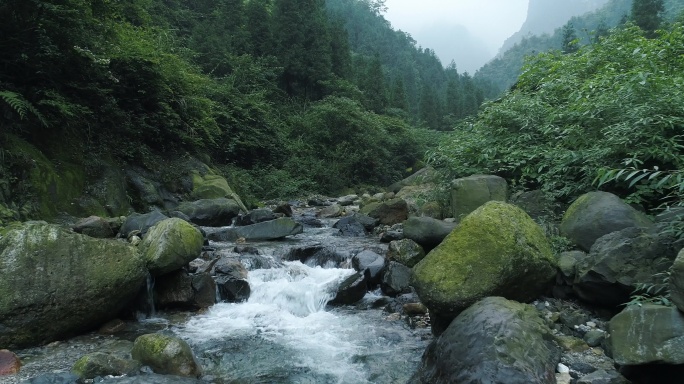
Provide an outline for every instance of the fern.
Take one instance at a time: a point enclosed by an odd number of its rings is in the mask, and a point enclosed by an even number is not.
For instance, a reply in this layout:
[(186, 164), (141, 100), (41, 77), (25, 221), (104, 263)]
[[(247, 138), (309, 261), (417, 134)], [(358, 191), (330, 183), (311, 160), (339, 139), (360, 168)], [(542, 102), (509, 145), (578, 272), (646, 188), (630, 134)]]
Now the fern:
[(4, 90), (0, 92), (0, 99), (10, 106), (10, 108), (16, 112), (19, 116), (21, 120), (27, 119), (27, 111), (33, 115), (40, 121), (43, 126), (47, 127), (48, 123), (39, 111), (30, 103), (26, 100), (19, 94), (11, 91)]

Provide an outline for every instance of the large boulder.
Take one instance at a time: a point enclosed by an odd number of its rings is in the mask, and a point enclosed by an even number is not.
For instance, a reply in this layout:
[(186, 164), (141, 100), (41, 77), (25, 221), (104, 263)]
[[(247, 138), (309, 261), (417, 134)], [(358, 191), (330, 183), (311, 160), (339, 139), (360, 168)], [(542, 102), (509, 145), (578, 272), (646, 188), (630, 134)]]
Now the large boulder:
[(141, 168), (134, 167), (126, 170), (126, 179), (128, 186), (128, 191), (130, 191), (133, 205), (138, 211), (147, 211), (153, 208), (171, 209), (178, 204), (178, 199), (158, 181), (160, 175), (154, 175), (150, 172)]
[(111, 319), (130, 301), (134, 298), (144, 283), (147, 273), (144, 261), (137, 249), (121, 241), (97, 239), (74, 233), (61, 227), (40, 222), (29, 222), (8, 227), (0, 231), (0, 310), (0, 346), (12, 348), (45, 343), (94, 328)]
[(361, 209), (361, 213), (376, 219), (378, 219), (379, 223), (385, 225), (393, 225), (405, 221), (408, 217), (408, 206), (405, 200), (398, 198), (396, 198), (380, 202), (374, 202), (366, 205)]
[(680, 311), (684, 312), (684, 249), (681, 249), (670, 269), (670, 274), (669, 287), (671, 295), (671, 300)]
[(303, 225), (290, 218), (285, 217), (273, 220), (246, 226), (225, 228), (208, 234), (209, 240), (218, 241), (233, 241), (242, 238), (248, 241), (267, 240), (275, 240), (298, 234), (303, 232)]
[(652, 227), (653, 223), (646, 215), (638, 211), (624, 202), (618, 196), (605, 192), (591, 192), (581, 196), (569, 207), (565, 213), (560, 226), (561, 234), (568, 238), (580, 248), (588, 252), (595, 241), (604, 235), (630, 227)]
[(631, 294), (640, 284), (655, 284), (657, 280), (654, 275), (666, 272), (675, 259), (677, 252), (672, 245), (672, 240), (669, 235), (637, 227), (632, 227), (608, 234), (598, 239), (591, 248), (588, 257), (579, 259), (575, 267), (576, 271), (573, 287), (576, 294), (582, 299), (589, 302), (609, 306), (617, 306), (628, 302)]
[(192, 202), (183, 202), (174, 209), (188, 216), (192, 223), (203, 226), (218, 227), (231, 225), (233, 219), (244, 211), (240, 203), (233, 199), (223, 198), (218, 198), (214, 199), (203, 199)]
[(351, 215), (344, 217), (336, 222), (332, 227), (339, 230), (339, 235), (346, 237), (363, 237), (373, 230), (374, 227), (378, 224), (378, 220), (366, 215), (358, 213), (355, 213)]
[(211, 199), (226, 198), (234, 200), (243, 211), (247, 210), (245, 206), (238, 195), (233, 191), (224, 177), (214, 173), (206, 165), (202, 164), (204, 169), (200, 171), (194, 170), (191, 175), (192, 181), (192, 186), (191, 197), (198, 200), (205, 199)]
[(489, 297), (478, 302), (461, 313), (449, 326), (443, 334), (429, 345), (423, 356), (422, 364), (410, 380), (411, 384), (489, 383), (528, 384), (534, 383), (545, 384), (555, 383), (555, 370), (560, 358), (560, 351), (554, 342), (551, 332), (533, 306), (506, 300), (500, 297)]
[(357, 272), (345, 279), (339, 286), (335, 296), (330, 302), (331, 305), (351, 305), (361, 300), (366, 295), (369, 277), (366, 273)]
[(145, 334), (137, 338), (131, 351), (131, 356), (145, 365), (149, 366), (155, 373), (162, 374), (167, 374), (188, 377), (198, 377), (201, 373), (201, 369), (196, 360), (188, 344), (183, 340), (173, 336), (158, 334)]
[(433, 249), (442, 242), (447, 235), (455, 228), (456, 224), (443, 221), (428, 217), (412, 217), (404, 222), (403, 227), (404, 237), (412, 240), (419, 244), (428, 252)]
[(372, 284), (380, 283), (381, 275), (386, 265), (386, 259), (382, 256), (370, 250), (363, 250), (352, 257), (352, 266), (356, 271), (367, 274), (369, 278), (369, 282)]
[(181, 268), (193, 260), (199, 257), (204, 243), (204, 238), (199, 230), (185, 221), (177, 218), (170, 218), (160, 222), (150, 229), (144, 239), (139, 248), (146, 262), (150, 273), (154, 275), (162, 275)]
[(491, 175), (474, 175), (468, 177), (457, 179), (452, 182), (450, 196), (453, 217), (459, 220), (466, 216), (485, 203), (489, 201), (507, 201), (508, 186), (506, 181), (502, 177)]
[(611, 319), (609, 324), (611, 348), (615, 362), (620, 365), (639, 365), (651, 363), (684, 364), (684, 315), (675, 308), (650, 304), (629, 306)]
[(556, 261), (543, 231), (526, 213), (516, 206), (492, 200), (467, 216), (461, 222), (443, 242), (414, 267), (413, 284), (421, 300), (433, 313), (452, 318), (470, 305), (487, 296), (503, 296), (512, 300), (528, 301), (546, 292), (556, 275)]

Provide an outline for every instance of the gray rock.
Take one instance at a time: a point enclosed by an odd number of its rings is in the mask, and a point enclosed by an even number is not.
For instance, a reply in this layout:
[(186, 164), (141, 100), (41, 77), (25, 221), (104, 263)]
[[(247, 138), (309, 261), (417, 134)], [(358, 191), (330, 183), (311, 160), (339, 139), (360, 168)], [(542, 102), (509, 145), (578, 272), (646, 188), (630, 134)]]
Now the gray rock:
[(598, 329), (592, 329), (585, 334), (583, 338), (586, 343), (591, 347), (595, 347), (600, 346), (602, 342), (606, 339), (607, 334), (603, 331)]
[(186, 271), (179, 270), (159, 277), (155, 280), (154, 295), (156, 307), (161, 309), (166, 308), (196, 309), (207, 308), (216, 303), (216, 284), (210, 275), (206, 273), (202, 273), (190, 276)]
[(90, 216), (90, 217), (79, 220), (73, 227), (74, 232), (83, 234), (91, 237), (98, 238), (109, 238), (114, 237), (115, 234), (110, 225), (106, 220), (100, 217), (96, 216)]
[(381, 283), (381, 291), (387, 295), (394, 296), (403, 293), (410, 292), (411, 269), (397, 262), (389, 262), (385, 271), (382, 276)]
[(351, 305), (356, 303), (362, 299), (367, 292), (368, 276), (363, 273), (357, 272), (346, 279), (341, 283), (336, 294), (336, 295), (330, 303), (332, 305)]
[(290, 249), (286, 254), (282, 256), (282, 259), (286, 261), (299, 261), (310, 266), (333, 267), (337, 267), (346, 260), (346, 255), (339, 253), (335, 249), (320, 245), (311, 245), (313, 246), (298, 247)]
[(412, 217), (404, 222), (404, 237), (412, 240), (423, 247), (423, 248), (427, 253), (441, 243), (448, 234), (452, 232), (456, 225), (455, 223), (450, 223), (432, 218), (428, 217)]
[(423, 356), (421, 365), (410, 381), (411, 384), (492, 383), (521, 384), (537, 383), (542, 384), (555, 383), (555, 370), (560, 358), (560, 351), (554, 342), (550, 331), (533, 306), (506, 300), (500, 297), (488, 297), (474, 304), (454, 319), (444, 333), (431, 343)]
[(388, 248), (387, 259), (391, 261), (396, 261), (410, 268), (414, 266), (425, 257), (425, 252), (421, 246), (411, 239), (403, 239), (390, 242)]
[(235, 226), (245, 226), (276, 219), (278, 217), (271, 210), (267, 209), (255, 209), (243, 215), (238, 215), (235, 221)]
[(352, 257), (352, 265), (356, 271), (368, 274), (370, 284), (376, 284), (380, 282), (381, 274), (385, 266), (386, 261), (384, 257), (370, 250), (365, 250)]
[(150, 228), (159, 222), (169, 218), (169, 217), (158, 211), (154, 211), (144, 214), (134, 213), (128, 216), (119, 230), (120, 237), (127, 238), (130, 233), (134, 231), (140, 231), (141, 235), (144, 236)]
[(605, 192), (591, 192), (579, 197), (567, 210), (561, 223), (561, 234), (571, 240), (584, 251), (589, 251), (596, 240), (607, 234), (631, 227), (644, 227), (649, 228), (654, 225), (647, 216), (627, 204), (615, 195)]
[(378, 220), (363, 214), (355, 213), (337, 221), (332, 227), (340, 230), (339, 235), (347, 237), (364, 237), (378, 224)]
[(577, 380), (577, 384), (630, 384), (630, 381), (625, 378), (618, 372), (614, 370), (607, 371), (602, 369), (596, 371), (586, 375), (582, 377)]
[(635, 305), (628, 307), (610, 320), (609, 327), (611, 348), (615, 362), (620, 365), (639, 365), (651, 363), (684, 364), (684, 315), (675, 308), (649, 304), (639, 306)]
[(215, 280), (221, 301), (232, 302), (242, 302), (248, 300), (251, 293), (251, 288), (248, 282), (248, 271), (241, 262), (233, 259), (224, 257), (218, 260), (213, 267), (213, 272), (215, 275)]
[(337, 201), (340, 206), (349, 206), (353, 205), (355, 201), (359, 198), (357, 194), (353, 194), (344, 196), (338, 198)]
[(669, 287), (672, 301), (680, 311), (684, 312), (684, 248), (678, 254), (670, 270), (670, 274)]
[(284, 217), (273, 220), (242, 227), (237, 227), (223, 228), (217, 231), (208, 234), (207, 239), (215, 241), (233, 241), (242, 238), (248, 241), (267, 240), (277, 240), (289, 236), (298, 234), (303, 232), (303, 226), (290, 218)]
[(652, 283), (656, 282), (655, 274), (665, 272), (672, 264), (677, 252), (673, 249), (671, 240), (666, 236), (658, 234), (643, 228), (630, 227), (601, 237), (594, 243), (588, 256), (577, 263), (577, 271), (573, 286), (575, 293), (582, 299), (589, 302), (610, 306), (616, 306), (629, 302), (631, 294), (639, 283)]
[(535, 219), (546, 217), (552, 214), (554, 210), (553, 208), (554, 203), (552, 199), (548, 197), (540, 190), (529, 191), (519, 192), (513, 195), (510, 200), (510, 203), (520, 207), (531, 217)]
[(318, 217), (325, 218), (335, 218), (341, 216), (344, 212), (341, 205), (337, 204), (332, 204), (321, 209), (317, 214)]
[(122, 241), (98, 239), (74, 233), (59, 226), (40, 222), (29, 222), (21, 224), (11, 225), (0, 230), (0, 311), (0, 345), (4, 348), (18, 348), (59, 340), (88, 329), (92, 329), (113, 318), (128, 303), (133, 299), (144, 284), (147, 273), (144, 261), (137, 249)]
[(574, 280), (576, 273), (577, 268), (577, 264), (587, 258), (587, 254), (581, 251), (572, 251), (562, 252), (559, 256), (558, 260), (558, 264), (560, 275), (565, 283), (571, 284)]
[(214, 199), (203, 199), (192, 202), (185, 202), (177, 206), (175, 210), (182, 212), (189, 217), (192, 223), (203, 226), (216, 227), (227, 226), (231, 224), (233, 219), (243, 212), (239, 203), (232, 199), (224, 198), (218, 198)]
[(132, 196), (133, 204), (139, 210), (147, 211), (152, 208), (172, 209), (179, 201), (150, 173), (140, 168), (126, 170), (126, 177), (129, 187), (128, 189)]
[(419, 170), (411, 175), (400, 181), (391, 185), (387, 190), (392, 192), (397, 193), (405, 186), (418, 185), (433, 182), (436, 178), (436, 173), (433, 167), (426, 167)]
[(463, 218), (488, 201), (498, 201), (507, 202), (508, 184), (502, 177), (491, 175), (474, 175), (468, 177), (457, 179), (452, 182), (450, 195), (452, 211), (452, 216), (458, 220)]

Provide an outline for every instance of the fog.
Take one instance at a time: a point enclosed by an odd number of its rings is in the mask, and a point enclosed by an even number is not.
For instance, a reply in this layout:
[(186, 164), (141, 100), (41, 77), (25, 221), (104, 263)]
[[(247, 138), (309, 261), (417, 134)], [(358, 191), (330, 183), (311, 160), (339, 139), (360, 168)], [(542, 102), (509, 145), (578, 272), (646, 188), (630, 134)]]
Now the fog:
[(386, 0), (387, 11), (384, 16), (394, 27), (410, 34), (423, 48), (433, 48), (445, 67), (454, 59), (460, 73), (466, 71), (472, 73), (496, 55), (500, 47), (506, 39), (519, 30), (525, 20), (529, 1), (527, 0)]

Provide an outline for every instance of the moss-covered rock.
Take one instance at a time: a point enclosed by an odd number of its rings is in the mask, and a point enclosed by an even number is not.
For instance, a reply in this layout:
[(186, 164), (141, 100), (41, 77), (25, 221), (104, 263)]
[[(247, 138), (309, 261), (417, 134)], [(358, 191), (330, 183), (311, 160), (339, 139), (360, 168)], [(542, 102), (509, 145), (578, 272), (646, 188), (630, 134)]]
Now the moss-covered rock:
[(206, 173), (203, 174), (198, 171), (193, 171), (191, 175), (193, 187), (191, 194), (191, 197), (198, 200), (201, 199), (206, 199), (227, 198), (235, 200), (243, 211), (248, 211), (239, 196), (233, 191), (224, 177), (207, 170)]
[(93, 352), (82, 357), (72, 366), (72, 373), (78, 376), (82, 379), (92, 379), (99, 376), (113, 375), (116, 376), (135, 374), (141, 366), (140, 362), (130, 359), (124, 359), (114, 355), (101, 352)]
[(185, 221), (177, 218), (171, 218), (159, 222), (150, 229), (145, 236), (143, 241), (140, 245), (140, 249), (149, 270), (152, 275), (161, 275), (181, 268), (199, 256), (204, 242), (203, 236), (199, 230)]
[(174, 209), (188, 216), (191, 222), (198, 225), (219, 227), (231, 225), (233, 219), (245, 211), (238, 202), (232, 199), (223, 198), (203, 199), (191, 202), (183, 202)]
[(7, 347), (21, 347), (45, 343), (93, 328), (116, 316), (117, 312), (134, 297), (144, 283), (147, 272), (142, 258), (136, 249), (121, 241), (97, 239), (74, 233), (61, 227), (41, 222), (30, 222), (8, 226), (0, 231), (0, 324), (0, 345)]
[(485, 204), (466, 217), (442, 242), (414, 267), (413, 284), (422, 302), (435, 314), (452, 318), (476, 301), (488, 296), (500, 296), (521, 301), (528, 301), (544, 293), (556, 275), (556, 261), (542, 229), (520, 208), (501, 202), (492, 201)]
[(166, 374), (189, 377), (197, 377), (201, 374), (201, 370), (188, 344), (184, 341), (178, 338), (172, 336), (159, 334), (147, 334), (138, 337), (135, 341), (131, 354), (133, 358), (150, 367), (155, 373), (162, 374)]
[(652, 221), (644, 214), (633, 208), (611, 193), (603, 192), (590, 192), (579, 197), (566, 211), (560, 226), (561, 234), (571, 240), (584, 251), (589, 252), (595, 241), (604, 235), (630, 227), (653, 227)]

